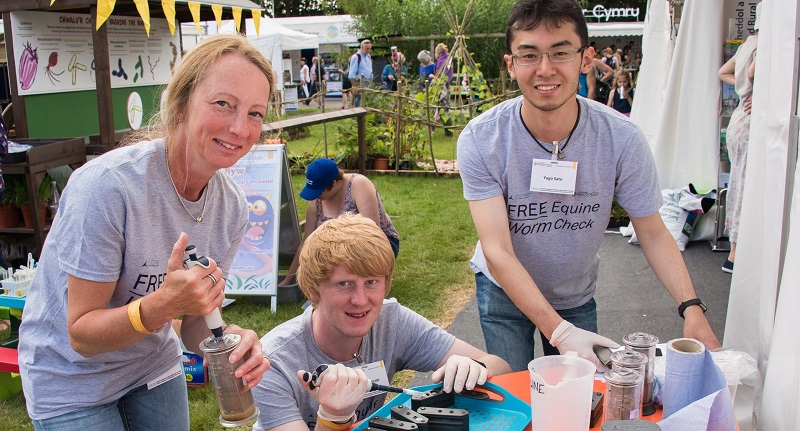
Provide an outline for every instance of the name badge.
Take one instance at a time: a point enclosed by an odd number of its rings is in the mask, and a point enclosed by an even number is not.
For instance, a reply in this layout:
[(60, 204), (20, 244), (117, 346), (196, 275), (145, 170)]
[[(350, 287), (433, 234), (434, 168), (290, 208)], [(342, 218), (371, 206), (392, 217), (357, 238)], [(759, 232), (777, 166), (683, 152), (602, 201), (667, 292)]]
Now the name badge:
[(537, 159), (533, 159), (531, 176), (530, 191), (539, 192), (571, 195), (575, 194), (577, 168), (577, 162), (551, 160)]
[[(390, 385), (384, 362), (381, 360), (373, 363), (361, 365), (355, 368), (359, 368), (364, 372), (371, 382), (383, 385)], [(365, 394), (365, 398), (375, 396), (384, 393), (384, 391), (370, 391)]]

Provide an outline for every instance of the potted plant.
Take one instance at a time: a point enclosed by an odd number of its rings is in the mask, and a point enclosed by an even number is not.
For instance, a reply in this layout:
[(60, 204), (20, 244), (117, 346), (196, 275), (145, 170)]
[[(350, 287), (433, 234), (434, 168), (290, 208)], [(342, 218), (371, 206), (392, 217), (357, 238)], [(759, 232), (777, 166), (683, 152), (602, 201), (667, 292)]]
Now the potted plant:
[(394, 155), (394, 149), (392, 144), (383, 140), (379, 140), (371, 146), (368, 155), (374, 159), (373, 164), (373, 169), (378, 170), (388, 170), (390, 161)]
[[(26, 228), (33, 228), (33, 214), (30, 207), (30, 201), (26, 184), (22, 176), (11, 175), (7, 178), (14, 178), (11, 182), (11, 187), (7, 187), (3, 200), (8, 202), (16, 206), (21, 210), (22, 214), (23, 223)], [(44, 177), (38, 188), (37, 196), (39, 200), (39, 208), (41, 220), (46, 221), (47, 207), (48, 202), (53, 196), (52, 182), (55, 180), (60, 192), (66, 184), (67, 176), (57, 175), (54, 179), (48, 172)]]
[(21, 176), (5, 176), (5, 189), (0, 206), (0, 228), (14, 228), (18, 227), (20, 223), (19, 194), (19, 188), (25, 189), (25, 184)]
[(623, 208), (619, 205), (614, 198), (612, 205), (611, 214), (607, 229), (611, 229), (618, 228), (623, 226), (627, 226), (630, 222), (629, 216)]

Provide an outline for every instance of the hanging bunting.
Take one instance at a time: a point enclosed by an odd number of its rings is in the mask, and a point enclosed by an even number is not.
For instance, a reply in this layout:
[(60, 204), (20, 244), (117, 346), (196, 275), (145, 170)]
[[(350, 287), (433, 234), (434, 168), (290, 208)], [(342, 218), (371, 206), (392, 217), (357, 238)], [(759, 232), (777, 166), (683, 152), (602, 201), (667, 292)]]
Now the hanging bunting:
[(198, 34), (202, 34), (201, 30), (200, 21), (200, 4), (190, 0), (187, 4), (192, 16), (193, 22), (195, 23)]
[(220, 29), (221, 27), (222, 5), (214, 4), (211, 7), (215, 17), (217, 25), (217, 28)]
[(252, 9), (251, 12), (253, 18), (253, 22), (255, 27), (256, 35), (259, 36), (260, 34), (260, 24), (261, 12), (260, 10)]
[(98, 0), (97, 5), (97, 11), (96, 30), (99, 30), (100, 28), (110, 16), (114, 8), (116, 0)]
[(51, 6), (54, 4), (55, 0), (51, 0), (50, 5)]
[(169, 27), (172, 36), (174, 36), (176, 27), (175, 24), (175, 17), (176, 13), (175, 6), (175, 0), (162, 0), (161, 2), (163, 11)]
[(240, 33), (242, 8), (240, 7), (232, 7), (232, 14), (235, 25), (236, 31)]
[(140, 16), (143, 20), (145, 29), (149, 38), (150, 26), (150, 17), (148, 0), (132, 0), (136, 6)]

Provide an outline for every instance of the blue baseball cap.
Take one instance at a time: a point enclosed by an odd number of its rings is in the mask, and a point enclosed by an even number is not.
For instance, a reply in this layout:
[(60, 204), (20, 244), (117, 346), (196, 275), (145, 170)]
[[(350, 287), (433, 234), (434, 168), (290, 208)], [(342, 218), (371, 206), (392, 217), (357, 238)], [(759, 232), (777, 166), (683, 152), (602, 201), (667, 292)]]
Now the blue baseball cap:
[(318, 198), (323, 191), (334, 182), (340, 172), (337, 164), (332, 159), (321, 158), (312, 162), (306, 169), (306, 185), (300, 193), (300, 197), (306, 200), (311, 201)]

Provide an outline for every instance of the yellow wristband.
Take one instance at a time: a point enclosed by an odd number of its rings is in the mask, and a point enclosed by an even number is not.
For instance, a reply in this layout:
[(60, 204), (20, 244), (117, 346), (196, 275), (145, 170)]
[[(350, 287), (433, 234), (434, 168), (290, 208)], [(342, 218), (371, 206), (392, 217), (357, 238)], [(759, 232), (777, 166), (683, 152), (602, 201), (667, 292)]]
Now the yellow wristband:
[(352, 419), (344, 424), (338, 424), (318, 416), (317, 419), (317, 425), (321, 425), (326, 428), (331, 430), (338, 431), (342, 431), (350, 429), (352, 426)]
[(133, 327), (137, 332), (142, 334), (149, 335), (153, 333), (147, 330), (143, 324), (141, 319), (140, 310), (140, 305), (142, 298), (140, 298), (128, 304), (127, 312), (129, 319)]

